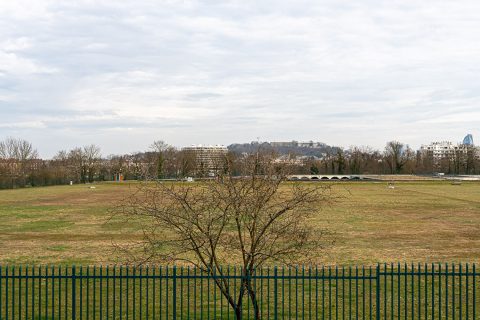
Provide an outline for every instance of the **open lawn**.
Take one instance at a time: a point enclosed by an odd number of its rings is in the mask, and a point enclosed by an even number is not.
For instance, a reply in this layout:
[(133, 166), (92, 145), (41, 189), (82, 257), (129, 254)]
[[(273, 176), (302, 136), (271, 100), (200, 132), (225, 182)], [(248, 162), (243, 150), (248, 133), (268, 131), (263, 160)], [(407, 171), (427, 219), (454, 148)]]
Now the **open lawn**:
[[(319, 212), (313, 222), (334, 232), (335, 244), (324, 251), (312, 252), (316, 262), (329, 265), (372, 264), (379, 262), (480, 262), (480, 183), (465, 183), (456, 186), (444, 181), (434, 182), (398, 182), (395, 189), (388, 189), (386, 182), (347, 182), (333, 183), (333, 190), (343, 198)], [(135, 188), (135, 184), (125, 183), (118, 184), (108, 183), (95, 185), (95, 190), (83, 185), (50, 187), (0, 191), (0, 264), (106, 264), (121, 263), (121, 256), (114, 250), (113, 243), (121, 243), (141, 239), (142, 235), (138, 225), (109, 221), (109, 209)]]

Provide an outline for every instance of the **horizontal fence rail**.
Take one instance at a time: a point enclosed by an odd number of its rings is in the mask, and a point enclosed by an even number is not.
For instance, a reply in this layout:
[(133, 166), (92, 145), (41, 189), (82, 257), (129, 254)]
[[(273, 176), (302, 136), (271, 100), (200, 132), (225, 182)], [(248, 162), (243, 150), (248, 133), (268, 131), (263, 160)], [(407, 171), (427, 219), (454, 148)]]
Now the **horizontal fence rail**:
[[(256, 270), (252, 276), (246, 278), (239, 267), (225, 267), (211, 274), (199, 269), (186, 267), (51, 267), (22, 267), (0, 266), (0, 320), (15, 319), (235, 319), (235, 314), (217, 285), (216, 281), (223, 281), (237, 302), (240, 287), (245, 280), (251, 280), (261, 319), (453, 319), (479, 319), (480, 298), (478, 294), (480, 287), (480, 275), (475, 265), (434, 264), (430, 265), (383, 264), (375, 267), (330, 267), (264, 268)], [(242, 319), (255, 319), (252, 300), (246, 294), (243, 299)]]

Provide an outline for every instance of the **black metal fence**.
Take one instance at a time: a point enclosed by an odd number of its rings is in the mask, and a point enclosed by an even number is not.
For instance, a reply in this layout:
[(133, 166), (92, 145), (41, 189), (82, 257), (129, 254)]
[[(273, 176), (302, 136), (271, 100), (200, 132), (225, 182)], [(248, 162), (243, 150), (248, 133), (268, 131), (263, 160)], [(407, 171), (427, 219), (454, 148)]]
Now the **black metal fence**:
[[(225, 279), (232, 293), (238, 294), (243, 277), (241, 268), (226, 267), (211, 275), (198, 269), (185, 267), (137, 267), (14, 267), (2, 266), (0, 270), (0, 319), (208, 319), (235, 319), (234, 313), (216, 285), (214, 279)], [(475, 265), (427, 265), (386, 264), (373, 267), (311, 267), (258, 269), (252, 279), (262, 319), (464, 319), (479, 319), (480, 298), (477, 293), (480, 288), (479, 274)], [(244, 296), (243, 319), (254, 319), (252, 302)]]

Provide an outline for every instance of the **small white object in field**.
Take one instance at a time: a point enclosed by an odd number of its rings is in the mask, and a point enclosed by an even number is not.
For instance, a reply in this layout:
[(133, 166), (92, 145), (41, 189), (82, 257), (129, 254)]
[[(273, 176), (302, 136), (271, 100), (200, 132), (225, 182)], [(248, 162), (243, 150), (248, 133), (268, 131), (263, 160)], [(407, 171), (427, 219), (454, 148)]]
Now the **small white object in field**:
[(388, 188), (391, 189), (395, 189), (395, 186), (391, 185), (389, 185)]
[(96, 189), (96, 187), (95, 186), (91, 186), (88, 188), (92, 189)]
[(72, 186), (73, 185), (73, 181), (70, 181), (70, 185)]

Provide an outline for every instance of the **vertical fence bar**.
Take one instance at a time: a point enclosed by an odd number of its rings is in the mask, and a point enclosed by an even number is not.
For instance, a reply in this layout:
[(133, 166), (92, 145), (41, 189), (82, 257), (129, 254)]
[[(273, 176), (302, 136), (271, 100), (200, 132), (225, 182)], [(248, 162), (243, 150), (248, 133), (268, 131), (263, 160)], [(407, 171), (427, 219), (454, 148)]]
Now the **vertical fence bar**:
[(401, 317), (401, 273), (401, 267), (400, 263), (397, 263), (397, 304), (397, 319), (400, 319)]
[[(286, 267), (282, 266), (282, 320), (285, 319), (285, 268)], [(317, 277), (316, 279), (318, 285), (318, 268), (316, 268), (317, 270)], [(317, 290), (317, 301), (318, 299), (318, 288), (316, 288)], [(318, 316), (318, 307), (317, 309), (317, 318)]]
[[(9, 269), (8, 264), (5, 268), (5, 319), (8, 319), (8, 283), (8, 273)], [(39, 296), (40, 298), (40, 293)], [(0, 303), (2, 302), (1, 300)], [(39, 304), (40, 306), (40, 303)]]
[(387, 297), (388, 293), (387, 288), (387, 265), (385, 262), (383, 266), (384, 282), (384, 296), (383, 294), (384, 299), (383, 303), (384, 307), (384, 311), (383, 309), (384, 315), (384, 319), (386, 320), (387, 318)]
[(459, 267), (459, 320), (462, 320), (462, 296), (463, 292), (462, 289), (462, 264), (460, 264)]
[[(28, 271), (28, 264), (27, 266), (26, 264), (24, 277), (25, 281), (25, 298), (24, 296), (25, 302), (25, 310), (24, 308), (25, 319), (28, 319), (28, 288), (29, 284)], [(1, 288), (1, 284), (0, 282), (0, 286)], [(0, 313), (0, 317), (1, 319), (1, 315)], [(1, 302), (1, 297), (0, 300)], [(0, 277), (1, 279), (1, 275)]]
[[(335, 289), (336, 287), (335, 294), (335, 315), (336, 313), (335, 319), (338, 320), (338, 266), (336, 266), (335, 269)], [(317, 298), (318, 300), (318, 297)]]
[[(44, 302), (45, 302), (44, 307), (45, 318), (48, 318), (48, 284), (49, 286), (48, 279), (48, 267), (49, 266), (45, 265), (44, 270), (45, 289)], [(14, 284), (13, 278), (12, 280), (12, 284)], [(13, 305), (12, 306), (12, 312), (13, 310)], [(13, 291), (12, 294), (13, 296)], [(13, 299), (12, 302), (13, 303)], [(13, 272), (13, 269), (12, 270)]]
[(305, 312), (305, 267), (306, 266), (302, 265), (302, 320), (304, 320)]
[(421, 302), (421, 279), (420, 281), (421, 275), (421, 265), (422, 264), (418, 263), (417, 268), (417, 275), (418, 299), (418, 319), (421, 319), (421, 311), (422, 307)]
[[(83, 314), (83, 309), (82, 311), (83, 303), (83, 279), (84, 278), (80, 278), (80, 286), (79, 290), (80, 306), (80, 320), (82, 320)], [(80, 266), (80, 276), (82, 277), (83, 275), (83, 266)]]
[(143, 283), (143, 268), (141, 265), (139, 268), (139, 278), (138, 276), (139, 282), (139, 313), (140, 319), (143, 319), (143, 289), (142, 291)]
[(431, 290), (432, 291), (431, 293), (432, 297), (431, 298), (432, 308), (431, 306), (432, 314), (432, 320), (434, 320), (435, 314), (435, 293), (434, 295), (435, 289), (435, 266), (432, 262), (431, 269), (432, 267), (432, 274), (431, 281), (432, 279)]
[(97, 276), (96, 278), (97, 272), (97, 268), (98, 267), (94, 266), (93, 271), (93, 319), (95, 320), (96, 318), (97, 311), (96, 306), (97, 298), (96, 300), (96, 295), (97, 289), (96, 291), (97, 281)]
[(119, 291), (120, 289), (119, 302), (119, 312), (120, 320), (124, 319), (123, 318), (122, 310), (123, 306), (122, 300), (123, 294), (123, 266), (120, 266), (120, 276), (119, 283), (120, 281), (119, 287), (120, 285)]
[(350, 265), (349, 268), (349, 274), (348, 278), (349, 284), (349, 320), (353, 319), (352, 318), (352, 269)]
[[(183, 282), (184, 268), (182, 265), (180, 272), (180, 308), (180, 319), (183, 319)], [(216, 285), (215, 287), (215, 294), (216, 292)], [(215, 317), (216, 319), (216, 315), (215, 313)], [(147, 317), (148, 319), (148, 316)]]
[(456, 302), (455, 295), (455, 264), (452, 264), (452, 319), (455, 320), (455, 300)]
[(162, 273), (162, 268), (160, 265), (159, 272), (159, 276), (160, 280), (159, 287), (159, 316), (160, 320), (162, 319), (162, 305), (163, 307), (162, 293), (163, 283), (162, 285), (163, 280)]
[(365, 268), (366, 267), (362, 266), (362, 319), (364, 320), (365, 318)]
[(333, 319), (332, 318), (332, 283), (332, 273), (331, 266), (329, 266), (328, 277), (329, 277), (328, 281), (329, 291), (329, 297), (328, 301), (329, 311), (329, 320)]
[(113, 319), (115, 320), (116, 318), (116, 283), (117, 274), (116, 271), (116, 265), (114, 265), (113, 270)]
[(476, 281), (476, 265), (474, 262), (473, 267), (473, 319), (476, 319), (476, 304), (477, 306), (476, 299), (476, 286), (477, 288)]
[(87, 287), (86, 292), (87, 297), (86, 314), (87, 320), (91, 319), (90, 318), (90, 298), (91, 300), (90, 293), (90, 268), (91, 267), (87, 266), (86, 276), (87, 284), (86, 283)]
[(194, 284), (193, 301), (193, 314), (194, 314), (193, 318), (196, 319), (197, 317), (197, 281), (197, 276), (196, 278), (197, 273), (197, 269), (195, 266), (193, 270), (194, 274)]
[(109, 289), (110, 276), (109, 271), (109, 265), (107, 265), (106, 268), (106, 300), (105, 298), (106, 306), (106, 319), (108, 320), (109, 318), (110, 311), (109, 308), (109, 302), (110, 298)]
[[(3, 282), (2, 279), (3, 279), (2, 274), (2, 267), (0, 264), (0, 318), (2, 318), (2, 287), (3, 289), (2, 282)], [(32, 313), (32, 317), (33, 319), (33, 315)], [(33, 308), (33, 303), (32, 306)], [(6, 320), (6, 315), (5, 318)], [(32, 296), (33, 298), (33, 295)]]
[(277, 320), (278, 318), (278, 270), (276, 265), (274, 268), (274, 320)]
[(376, 319), (379, 320), (380, 320), (380, 264), (377, 264), (376, 271)]
[(50, 269), (50, 274), (48, 277), (48, 272), (47, 272), (45, 281), (48, 283), (49, 279), (51, 283), (50, 296), (51, 301), (49, 305), (50, 309), (50, 319), (55, 319), (55, 311), (54, 307), (55, 299), (54, 293), (55, 289), (55, 278), (54, 274), (55, 272), (55, 268), (52, 264), (49, 269)]
[(390, 275), (389, 273), (390, 279), (390, 292), (391, 294), (390, 299), (390, 303), (391, 319), (393, 320), (394, 318), (394, 281), (393, 283), (394, 277), (394, 266), (392, 262), (390, 265)]
[(157, 319), (156, 318), (156, 284), (157, 280), (156, 275), (156, 271), (157, 267), (155, 265), (153, 268), (153, 273), (152, 277), (153, 281), (153, 295), (152, 300), (153, 316), (153, 320)]
[(425, 319), (428, 319), (428, 266), (425, 262), (424, 269), (424, 295), (425, 293), (424, 300), (424, 305)]
[(103, 277), (103, 266), (100, 266), (99, 292), (100, 299), (99, 303), (100, 319), (101, 320), (103, 320)]
[(372, 297), (372, 267), (371, 265), (368, 269), (368, 273), (369, 277), (368, 282), (368, 292), (369, 302), (370, 320), (373, 320), (372, 309), (373, 300)]
[(446, 291), (445, 300), (445, 312), (446, 320), (448, 320), (449, 315), (448, 310), (449, 303), (448, 294), (448, 285), (449, 273), (448, 262), (445, 266), (445, 293)]
[(22, 285), (21, 276), (22, 270), (22, 266), (20, 265), (18, 269), (18, 280), (19, 278), (18, 285), (18, 311), (19, 319), (20, 319), (22, 312), (21, 306), (22, 298), (21, 300)]
[(309, 309), (308, 307), (309, 313), (309, 320), (312, 320), (312, 271), (313, 273), (312, 267), (313, 266), (309, 265), (308, 270), (308, 275), (309, 299)]
[(127, 265), (126, 270), (126, 307), (125, 305), (126, 313), (126, 319), (128, 320), (129, 318), (129, 281), (129, 271), (130, 269)]
[(442, 266), (439, 262), (438, 267), (438, 318), (441, 319), (442, 319)]
[(411, 300), (411, 319), (414, 319), (415, 310), (414, 291), (415, 291), (414, 286), (414, 265), (415, 264), (411, 263)]
[[(64, 318), (66, 320), (68, 319), (68, 302), (69, 298), (68, 291), (68, 280), (69, 282), (68, 273), (68, 268), (66, 265), (64, 269), (65, 279), (65, 292), (64, 299), (65, 303)], [(39, 315), (40, 317), (40, 314)]]
[[(190, 266), (187, 266), (187, 307), (187, 319), (190, 319)], [(226, 272), (229, 273), (229, 270)]]
[(476, 286), (477, 288), (476, 281), (476, 265), (474, 262), (473, 267), (473, 319), (476, 319), (476, 304), (477, 306), (476, 299)]
[(438, 265), (439, 284), (439, 304), (438, 309), (439, 319), (442, 319), (442, 267), (440, 263)]
[[(270, 282), (270, 268), (267, 268), (267, 319), (270, 319), (270, 284), (271, 280)], [(263, 294), (263, 290), (262, 288), (262, 292)], [(274, 281), (276, 281), (275, 278)]]
[(150, 272), (149, 267), (147, 264), (146, 271), (146, 306), (145, 313), (146, 311), (145, 318), (148, 319), (149, 319), (149, 288), (150, 276), (149, 278)]
[(176, 309), (177, 293), (177, 275), (176, 266), (174, 266), (172, 272), (173, 270), (173, 280), (172, 278), (173, 284), (172, 282), (173, 290), (173, 303), (172, 301), (173, 307), (172, 305), (173, 309), (172, 311), (173, 313), (173, 319), (176, 319), (177, 307)]
[(469, 279), (468, 272), (468, 262), (465, 267), (465, 294), (466, 292), (465, 301), (465, 312), (466, 310), (465, 319), (469, 320), (468, 319), (468, 315), (470, 310), (469, 309), (468, 302), (469, 304), (468, 293), (468, 277)]
[(326, 267), (322, 266), (322, 320), (326, 319), (325, 318), (325, 268)]
[(72, 315), (72, 320), (75, 320), (76, 318), (76, 268), (74, 264), (72, 267), (71, 278), (72, 284), (71, 288), (72, 300), (72, 310), (71, 317)]
[(133, 315), (132, 319), (136, 320), (136, 302), (137, 304), (136, 295), (136, 282), (137, 270), (135, 266), (133, 268), (133, 278), (132, 276), (133, 288), (132, 305), (132, 309)]
[(404, 309), (404, 319), (407, 320), (408, 314), (408, 267), (406, 261), (404, 264), (404, 304), (405, 302)]
[(14, 319), (15, 317), (15, 276), (15, 268), (13, 265), (11, 271), (12, 280), (12, 284), (11, 301), (11, 315), (12, 315), (11, 319)]

